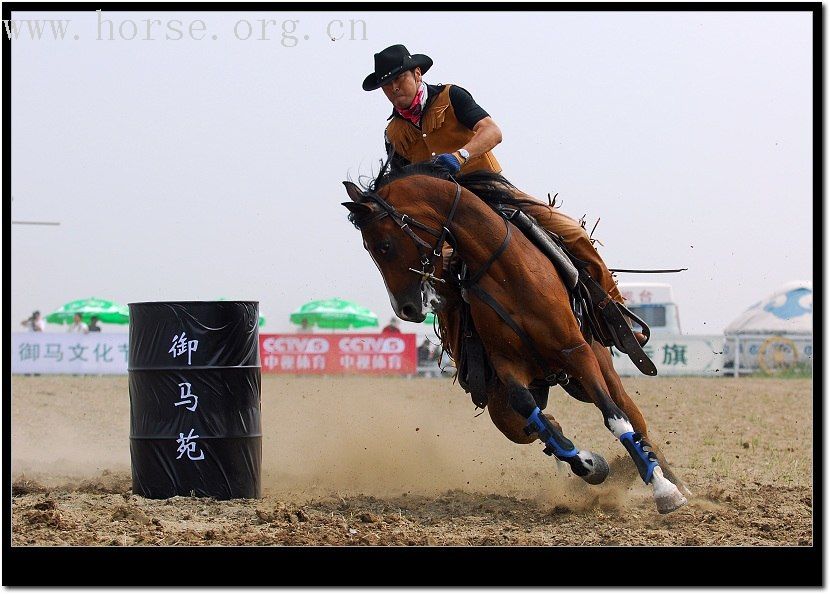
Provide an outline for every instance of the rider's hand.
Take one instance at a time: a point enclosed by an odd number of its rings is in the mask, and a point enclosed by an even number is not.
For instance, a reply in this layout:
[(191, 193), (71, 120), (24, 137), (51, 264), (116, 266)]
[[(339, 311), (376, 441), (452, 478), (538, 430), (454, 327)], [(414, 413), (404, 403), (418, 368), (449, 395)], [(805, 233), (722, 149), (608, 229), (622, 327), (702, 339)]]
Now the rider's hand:
[(444, 153), (437, 156), (434, 161), (437, 164), (449, 170), (450, 174), (454, 174), (461, 170), (461, 164), (459, 160), (453, 154), (449, 153)]

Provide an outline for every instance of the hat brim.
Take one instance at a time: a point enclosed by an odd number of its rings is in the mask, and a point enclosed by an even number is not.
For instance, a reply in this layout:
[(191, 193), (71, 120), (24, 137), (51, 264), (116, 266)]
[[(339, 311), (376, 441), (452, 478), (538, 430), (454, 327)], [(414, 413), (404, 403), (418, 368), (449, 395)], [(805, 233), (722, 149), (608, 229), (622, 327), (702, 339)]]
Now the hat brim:
[(432, 59), (425, 55), (421, 54), (413, 54), (410, 60), (406, 60), (404, 64), (392, 71), (381, 79), (378, 79), (377, 73), (373, 72), (364, 79), (362, 87), (364, 91), (370, 91), (378, 89), (392, 80), (402, 72), (417, 67), (421, 67), (421, 73), (425, 74), (433, 64)]

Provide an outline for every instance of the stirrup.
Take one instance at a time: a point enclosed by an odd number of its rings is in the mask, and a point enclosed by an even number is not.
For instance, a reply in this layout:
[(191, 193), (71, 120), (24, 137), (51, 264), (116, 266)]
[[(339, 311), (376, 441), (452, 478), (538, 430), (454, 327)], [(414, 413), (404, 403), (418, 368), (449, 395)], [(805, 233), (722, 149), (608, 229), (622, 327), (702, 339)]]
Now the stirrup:
[(626, 318), (626, 316), (642, 325), (647, 339), (650, 335), (646, 333), (647, 325), (623, 305), (611, 299), (601, 286), (583, 270), (580, 270), (580, 279), (583, 285), (588, 291), (594, 304), (600, 313), (609, 330), (615, 347), (623, 353), (627, 355), (634, 364), (643, 374), (651, 376), (657, 375), (656, 367), (643, 350)]
[(646, 323), (632, 312), (622, 303), (617, 303), (618, 307), (626, 318), (626, 321), (631, 329), (631, 321), (635, 322), (642, 328), (642, 333), (634, 332), (632, 327), (632, 332), (637, 338), (637, 334), (641, 334), (644, 338), (643, 342), (637, 341), (641, 346), (645, 346), (648, 342), (650, 338), (650, 328)]
[(618, 340), (620, 344), (616, 346), (621, 352), (625, 353), (640, 371), (646, 375), (653, 376), (657, 375), (657, 370), (655, 365), (644, 352), (640, 343), (634, 335), (633, 331), (626, 321), (621, 312), (618, 308), (619, 304), (612, 301), (609, 306), (602, 309), (603, 315), (615, 335), (615, 342)]

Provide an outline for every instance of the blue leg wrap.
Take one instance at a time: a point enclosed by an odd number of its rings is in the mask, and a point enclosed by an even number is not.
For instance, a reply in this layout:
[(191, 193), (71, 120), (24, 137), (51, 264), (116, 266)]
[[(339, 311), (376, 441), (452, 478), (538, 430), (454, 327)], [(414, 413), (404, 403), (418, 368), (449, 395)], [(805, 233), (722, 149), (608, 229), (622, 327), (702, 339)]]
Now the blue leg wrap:
[(655, 468), (659, 466), (654, 452), (645, 450), (644, 447), (651, 447), (643, 438), (641, 434), (634, 432), (628, 432), (621, 435), (619, 439), (633, 459), (641, 477), (646, 484), (650, 483)]
[(537, 406), (528, 418), (529, 423), (525, 428), (526, 434), (538, 433), (539, 437), (545, 444), (544, 453), (548, 455), (554, 455), (561, 460), (574, 457), (578, 454), (578, 449), (571, 442), (555, 429), (548, 419), (542, 415), (540, 408)]

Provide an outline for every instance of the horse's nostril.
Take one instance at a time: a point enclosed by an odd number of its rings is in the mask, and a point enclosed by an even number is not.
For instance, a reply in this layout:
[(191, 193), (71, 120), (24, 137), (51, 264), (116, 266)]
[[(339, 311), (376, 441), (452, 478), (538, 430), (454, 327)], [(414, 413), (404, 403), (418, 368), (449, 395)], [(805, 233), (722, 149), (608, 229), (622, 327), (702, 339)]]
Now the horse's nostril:
[(401, 308), (401, 312), (405, 318), (414, 318), (417, 313), (416, 308), (411, 304), (406, 304)]

